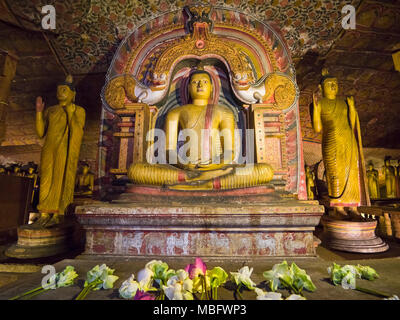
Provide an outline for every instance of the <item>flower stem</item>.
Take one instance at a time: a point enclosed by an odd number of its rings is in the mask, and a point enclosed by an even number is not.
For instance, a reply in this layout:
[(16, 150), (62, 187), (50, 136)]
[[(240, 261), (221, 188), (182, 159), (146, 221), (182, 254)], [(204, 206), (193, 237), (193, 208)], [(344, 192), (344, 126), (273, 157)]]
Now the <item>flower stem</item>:
[(388, 298), (392, 296), (391, 295), (377, 291), (369, 289), (363, 288), (356, 286), (355, 290), (366, 293), (371, 294), (377, 296)]
[(236, 290), (236, 294), (238, 295), (241, 300), (243, 300), (243, 298), (240, 292), (240, 290), (242, 286), (242, 284), (240, 283), (237, 288)]
[(40, 286), (36, 288), (21, 294), (11, 298), (8, 300), (16, 300), (24, 296), (28, 295), (37, 291), (43, 289), (42, 286)]
[(42, 290), (38, 290), (32, 293), (27, 297), (26, 298), (27, 300), (30, 299), (35, 296), (43, 292), (49, 290), (47, 289), (40, 289)]

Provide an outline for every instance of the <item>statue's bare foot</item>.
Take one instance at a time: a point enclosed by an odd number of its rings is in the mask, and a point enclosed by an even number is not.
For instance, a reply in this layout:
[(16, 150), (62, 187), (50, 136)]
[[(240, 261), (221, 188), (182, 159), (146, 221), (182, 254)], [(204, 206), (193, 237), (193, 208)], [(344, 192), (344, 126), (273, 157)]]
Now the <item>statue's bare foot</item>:
[(350, 218), (354, 221), (362, 221), (363, 219), (361, 215), (358, 211), (356, 207), (350, 207), (348, 210), (348, 214)]
[(51, 218), (44, 226), (46, 228), (48, 228), (61, 223), (62, 222), (62, 218), (61, 218), (60, 214), (56, 214), (55, 212)]
[(51, 217), (52, 216), (48, 213), (41, 213), (39, 218), (30, 225), (33, 228), (42, 228), (50, 221)]
[(227, 168), (216, 170), (205, 171), (201, 172), (198, 176), (191, 178), (190, 177), (186, 179), (187, 182), (204, 181), (208, 181), (218, 177), (226, 175), (232, 172), (235, 169), (232, 167), (227, 167)]
[(329, 217), (330, 217), (337, 220), (348, 220), (349, 218), (349, 217), (346, 211), (341, 207), (336, 207), (338, 208), (334, 208), (334, 210), (329, 213)]

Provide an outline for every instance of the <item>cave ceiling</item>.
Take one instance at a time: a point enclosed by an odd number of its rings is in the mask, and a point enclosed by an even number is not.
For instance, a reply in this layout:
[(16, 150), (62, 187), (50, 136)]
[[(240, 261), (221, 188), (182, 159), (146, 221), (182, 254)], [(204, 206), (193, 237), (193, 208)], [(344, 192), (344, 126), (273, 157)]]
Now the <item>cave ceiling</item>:
[[(338, 0), (327, 1), (309, 0), (261, 0), (215, 0), (201, 2), (245, 12), (279, 29), (289, 47), (296, 70), (297, 81), (301, 91), (300, 104), (303, 138), (309, 141), (319, 141), (320, 137), (313, 133), (309, 119), (309, 106), (312, 100), (312, 93), (317, 90), (322, 67), (326, 67), (338, 78), (342, 95), (354, 95), (361, 123), (363, 142), (366, 147), (400, 148), (400, 87), (400, 73), (393, 69), (392, 51), (400, 49), (400, 1), (391, 0), (383, 1), (361, 0), (346, 1)], [(199, 3), (191, 0), (179, 1), (157, 0), (150, 1), (108, 0), (72, 0), (64, 1), (42, 0), (0, 0), (0, 49), (14, 52), (19, 58), (16, 77), (13, 84), (11, 98), (14, 105), (23, 105), (40, 93), (54, 96), (55, 83), (64, 78), (65, 73), (71, 73), (79, 83), (78, 92), (85, 101), (81, 104), (95, 113), (101, 108), (99, 94), (104, 82), (104, 77), (120, 41), (137, 27), (152, 18), (173, 10), (182, 9), (185, 5)], [(52, 3), (57, 11), (56, 29), (43, 32), (41, 28), (41, 6)], [(356, 30), (344, 30), (341, 25), (341, 7), (350, 3), (357, 9)]]

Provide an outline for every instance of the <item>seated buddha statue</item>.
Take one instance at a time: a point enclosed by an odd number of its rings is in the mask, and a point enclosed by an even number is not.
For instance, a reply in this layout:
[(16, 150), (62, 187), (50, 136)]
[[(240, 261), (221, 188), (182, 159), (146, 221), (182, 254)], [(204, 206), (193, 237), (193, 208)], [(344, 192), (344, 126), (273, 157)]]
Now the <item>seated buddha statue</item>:
[(90, 167), (88, 163), (82, 163), (81, 173), (77, 175), (76, 180), (75, 195), (91, 195), (93, 194), (94, 182), (94, 174), (90, 172)]
[[(209, 104), (209, 100), (212, 90), (212, 84), (210, 75), (206, 71), (198, 70), (191, 74), (189, 82), (189, 92), (192, 103), (173, 108), (167, 113), (164, 124), (166, 157), (167, 164), (136, 163), (130, 166), (127, 176), (136, 184), (161, 186), (177, 190), (203, 190), (232, 189), (250, 187), (267, 184), (273, 177), (273, 168), (267, 164), (240, 165), (234, 162), (236, 148), (234, 136), (236, 124), (234, 113), (230, 108), (220, 105)], [(184, 132), (189, 133), (190, 138), (185, 140), (185, 150), (190, 152), (186, 158), (187, 152), (182, 155), (181, 149), (177, 151), (179, 134)]]

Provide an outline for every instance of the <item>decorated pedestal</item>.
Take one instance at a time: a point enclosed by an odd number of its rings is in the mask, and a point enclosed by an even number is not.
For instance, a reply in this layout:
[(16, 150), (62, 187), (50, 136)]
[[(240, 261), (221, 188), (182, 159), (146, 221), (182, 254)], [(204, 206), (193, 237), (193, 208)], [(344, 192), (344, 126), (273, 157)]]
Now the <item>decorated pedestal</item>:
[(24, 259), (29, 259), (47, 257), (64, 253), (73, 249), (76, 247), (75, 239), (76, 223), (68, 221), (62, 224), (47, 228), (36, 228), (31, 225), (25, 225), (18, 228), (18, 239), (17, 243), (8, 248), (5, 253), (9, 257)]
[(376, 220), (355, 221), (337, 220), (328, 217), (324, 217), (320, 220), (324, 227), (323, 242), (330, 248), (342, 251), (362, 253), (375, 253), (387, 251), (389, 247), (380, 237), (376, 236), (375, 231), (377, 224)]
[(171, 194), (145, 201), (142, 196), (127, 194), (117, 203), (77, 207), (75, 212), (78, 220), (84, 227), (86, 232), (86, 244), (84, 255), (139, 256), (197, 256), (237, 258), (242, 257), (315, 256), (313, 232), (323, 213), (323, 208), (315, 201), (302, 201), (286, 200), (264, 203), (265, 195), (257, 201), (257, 194), (249, 195), (247, 199), (241, 197), (224, 195), (224, 203), (215, 193), (213, 197), (198, 194), (197, 196), (192, 192), (186, 200)]

